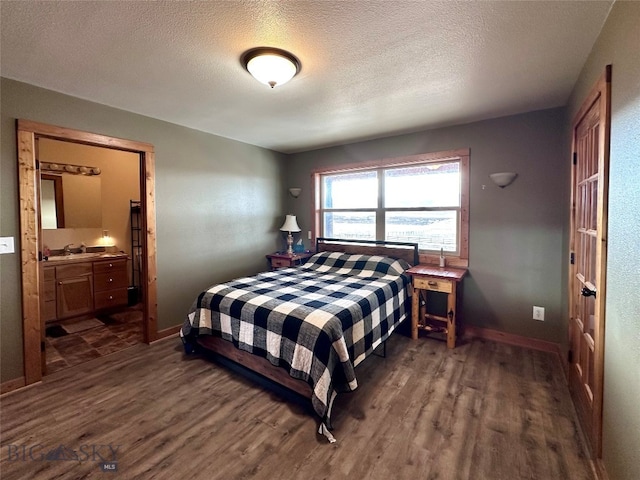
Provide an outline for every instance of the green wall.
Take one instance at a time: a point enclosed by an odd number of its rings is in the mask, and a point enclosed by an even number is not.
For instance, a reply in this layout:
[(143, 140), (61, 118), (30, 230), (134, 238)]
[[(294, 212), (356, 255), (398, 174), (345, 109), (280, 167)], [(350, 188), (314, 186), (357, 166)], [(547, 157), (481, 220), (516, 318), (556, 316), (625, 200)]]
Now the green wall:
[[(0, 89), (1, 103), (0, 236), (15, 236), (17, 253), (20, 248), (19, 237), (18, 189), (15, 120), (19, 118), (154, 144), (156, 154), (156, 192), (158, 307), (158, 328), (162, 329), (181, 324), (193, 300), (202, 289), (216, 282), (266, 269), (265, 255), (277, 249), (280, 244), (279, 227), (284, 216), (283, 201), (286, 191), (281, 183), (284, 156), (268, 150), (72, 97), (11, 80), (1, 79)], [(0, 255), (0, 346), (1, 382), (20, 377), (23, 371), (20, 257), (16, 254)]]
[[(567, 191), (568, 187), (569, 159), (564, 155), (563, 140), (564, 109), (552, 109), (537, 112), (339, 146), (291, 155), (288, 162), (287, 175), (288, 187), (303, 187), (303, 192), (298, 199), (288, 198), (289, 211), (297, 215), (305, 238), (311, 226), (311, 171), (316, 168), (377, 159), (470, 147), (470, 248), (469, 275), (464, 281), (464, 323), (560, 343), (566, 336), (566, 317), (561, 300), (565, 292), (566, 276), (563, 272), (563, 237), (568, 214)], [(515, 171), (519, 176), (511, 186), (501, 189), (491, 182), (487, 175), (502, 171)], [(532, 321), (533, 305), (545, 306), (545, 322)]]
[[(555, 109), (284, 156), (266, 150), (5, 79), (0, 82), (1, 108), (0, 235), (19, 237), (15, 121), (17, 117), (151, 143), (156, 147), (159, 329), (180, 323), (195, 294), (209, 283), (264, 269), (264, 253), (283, 247), (278, 230), (285, 210), (296, 215), (305, 237), (311, 220), (310, 171), (316, 167), (466, 147), (471, 147), (470, 276), (465, 280), (464, 305), (466, 323), (566, 344), (567, 318), (566, 266), (569, 175), (567, 142), (571, 135), (566, 119), (572, 117), (607, 63), (613, 65), (607, 314), (606, 321), (603, 461), (611, 480), (640, 479), (640, 296), (639, 260), (640, 254), (640, 78), (640, 3), (617, 1), (569, 98), (568, 111)], [(22, 343), (20, 297), (20, 263), (17, 255), (0, 255), (0, 346), (1, 382), (22, 376)], [(515, 183), (502, 191), (489, 182), (487, 174), (507, 169), (520, 173)], [(546, 322), (540, 323), (531, 320), (531, 305), (546, 306)], [(295, 185), (305, 189), (299, 199), (285, 198), (283, 191)]]
[[(570, 119), (574, 116), (588, 93), (608, 64), (612, 64), (612, 86), (608, 247), (605, 347), (603, 426), (603, 463), (611, 480), (635, 480), (640, 479), (640, 229), (640, 3), (618, 1), (614, 5), (573, 91), (569, 105)], [(570, 126), (566, 135), (571, 135)]]

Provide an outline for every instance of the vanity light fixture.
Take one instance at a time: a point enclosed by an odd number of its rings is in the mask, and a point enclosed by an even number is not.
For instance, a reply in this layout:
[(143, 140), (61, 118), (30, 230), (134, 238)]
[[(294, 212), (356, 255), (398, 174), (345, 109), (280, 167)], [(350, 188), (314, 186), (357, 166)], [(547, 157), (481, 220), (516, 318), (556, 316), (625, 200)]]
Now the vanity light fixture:
[(297, 223), (295, 215), (286, 215), (285, 221), (283, 225), (281, 226), (280, 230), (288, 232), (287, 241), (287, 255), (293, 255), (293, 239), (292, 232), (300, 232), (301, 230)]
[(499, 172), (488, 175), (494, 183), (501, 188), (504, 188), (512, 183), (516, 178), (518, 174), (514, 172)]
[(289, 192), (292, 197), (294, 198), (298, 198), (302, 190), (301, 188), (297, 187), (291, 187), (293, 188), (289, 188)]
[(99, 167), (83, 166), (80, 165), (64, 164), (48, 162), (40, 162), (39, 165), (40, 170), (49, 172), (58, 173), (66, 173), (84, 175), (90, 176), (95, 175), (100, 175), (101, 171)]
[(273, 88), (284, 84), (292, 79), (301, 69), (301, 63), (294, 55), (282, 49), (270, 47), (257, 47), (246, 51), (241, 57), (241, 62), (244, 68), (257, 80)]

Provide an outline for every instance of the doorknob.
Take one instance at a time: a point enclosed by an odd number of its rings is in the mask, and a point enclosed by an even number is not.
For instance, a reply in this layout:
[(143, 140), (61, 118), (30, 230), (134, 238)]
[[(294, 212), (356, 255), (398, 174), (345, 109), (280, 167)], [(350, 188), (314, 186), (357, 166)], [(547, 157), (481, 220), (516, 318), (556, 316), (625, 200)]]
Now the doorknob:
[(596, 290), (592, 290), (585, 286), (584, 285), (581, 291), (582, 296), (588, 297), (591, 296), (596, 297)]

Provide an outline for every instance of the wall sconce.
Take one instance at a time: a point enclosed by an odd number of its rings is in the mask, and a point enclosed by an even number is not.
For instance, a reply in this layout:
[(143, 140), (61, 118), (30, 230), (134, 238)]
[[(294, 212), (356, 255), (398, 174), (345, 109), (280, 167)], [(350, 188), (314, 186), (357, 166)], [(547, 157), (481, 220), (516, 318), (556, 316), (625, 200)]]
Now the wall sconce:
[(516, 178), (518, 174), (514, 172), (499, 172), (488, 175), (494, 183), (501, 188), (504, 188), (512, 183)]
[(241, 62), (244, 68), (257, 80), (273, 88), (284, 84), (290, 80), (300, 71), (301, 67), (300, 61), (292, 54), (284, 50), (268, 47), (258, 47), (246, 51), (241, 57)]
[(57, 173), (66, 173), (91, 176), (92, 175), (99, 175), (101, 172), (100, 168), (96, 167), (87, 166), (83, 166), (68, 164), (63, 164), (44, 162), (40, 162), (39, 167), (41, 171), (45, 171)]
[(289, 188), (289, 192), (292, 197), (294, 198), (298, 198), (302, 190), (301, 188), (297, 187), (291, 187), (293, 188)]
[(287, 215), (284, 223), (279, 230), (288, 232), (287, 241), (287, 247), (288, 245), (287, 254), (289, 255), (293, 255), (293, 241), (292, 232), (300, 232), (301, 230), (297, 223), (295, 215)]

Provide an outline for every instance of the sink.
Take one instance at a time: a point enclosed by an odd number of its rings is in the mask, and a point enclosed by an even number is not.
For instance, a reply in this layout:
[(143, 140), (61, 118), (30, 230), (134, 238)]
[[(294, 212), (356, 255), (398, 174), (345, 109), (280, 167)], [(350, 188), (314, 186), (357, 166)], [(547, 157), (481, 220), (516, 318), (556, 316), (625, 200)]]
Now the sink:
[(104, 253), (73, 253), (69, 255), (63, 255), (49, 256), (47, 261), (55, 261), (53, 262), (62, 261), (66, 261), (83, 259), (92, 258), (98, 257), (104, 255)]

